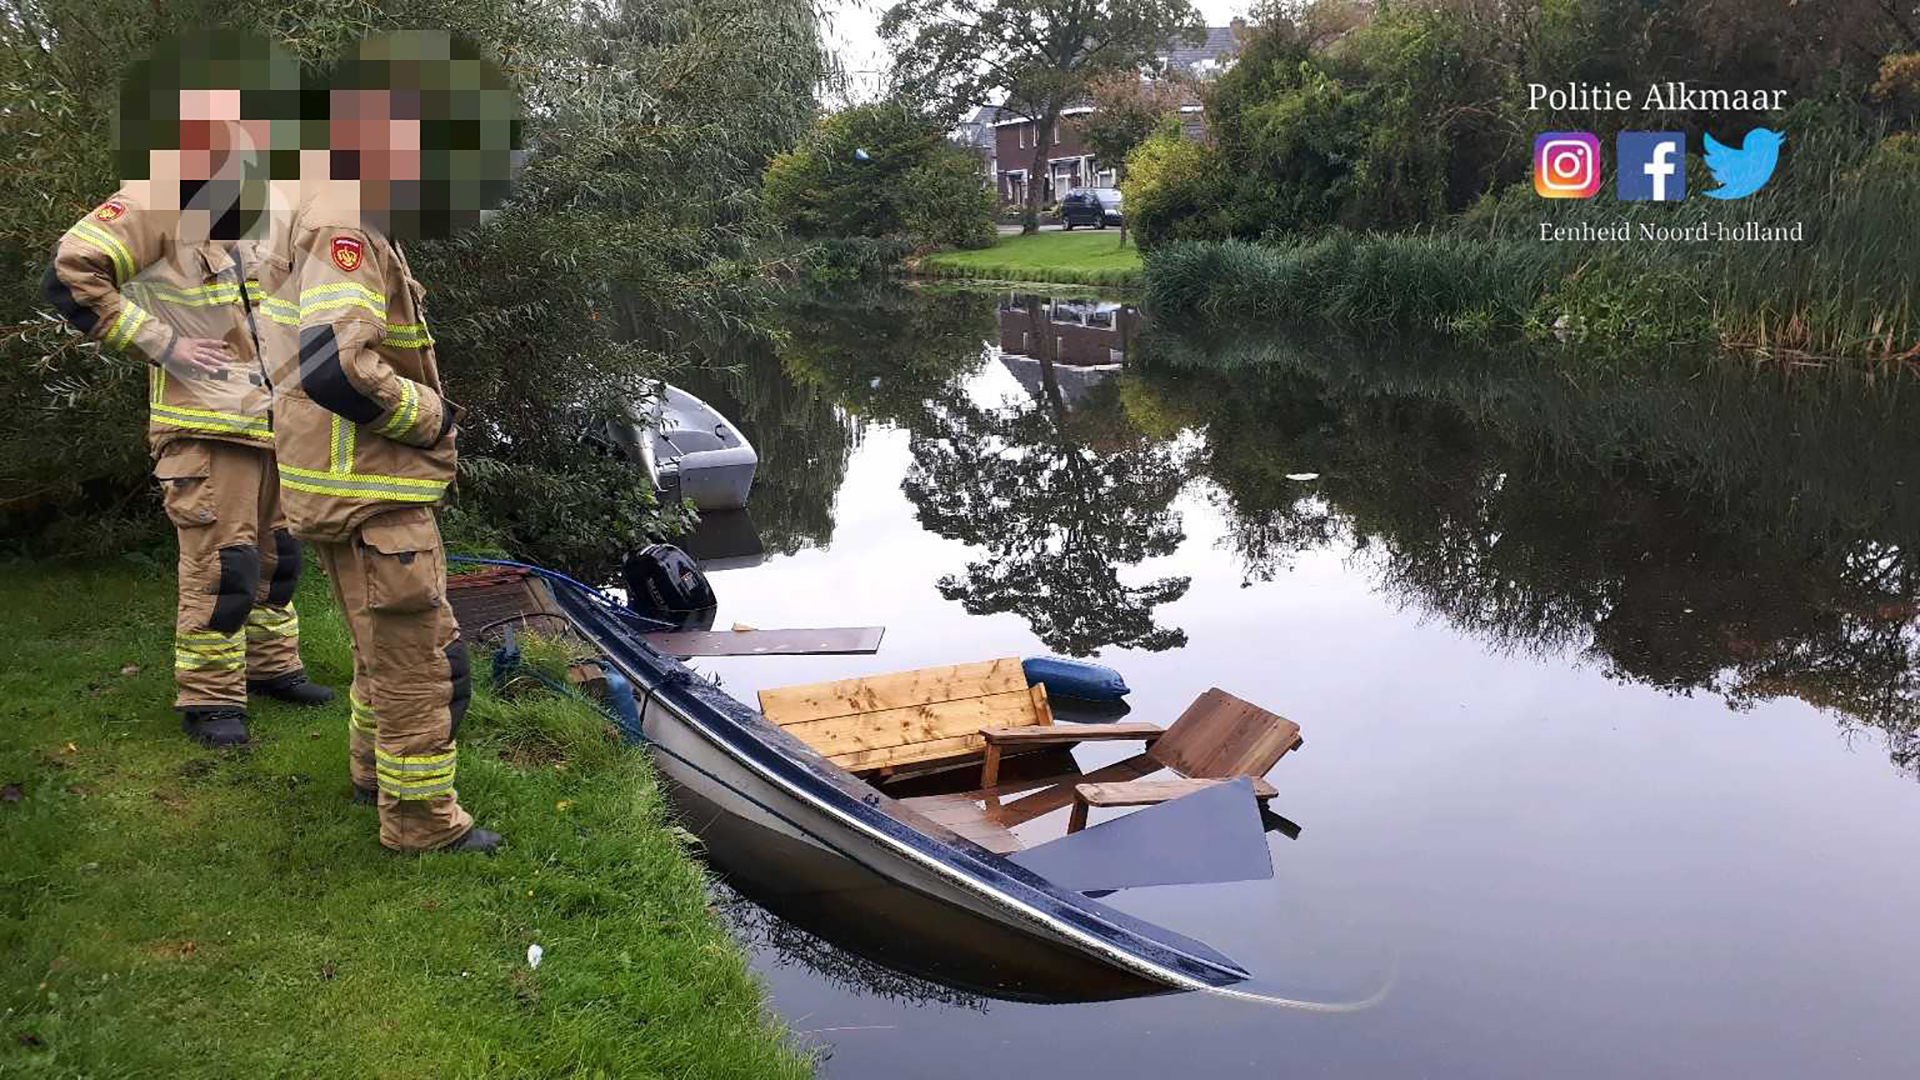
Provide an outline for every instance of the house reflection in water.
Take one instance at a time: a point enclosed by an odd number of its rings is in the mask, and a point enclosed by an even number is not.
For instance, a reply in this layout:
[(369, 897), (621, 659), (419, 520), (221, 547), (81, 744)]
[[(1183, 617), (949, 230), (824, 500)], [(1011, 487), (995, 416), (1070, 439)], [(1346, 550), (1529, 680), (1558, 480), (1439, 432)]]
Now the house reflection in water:
[(1070, 409), (1087, 391), (1124, 365), (1142, 322), (1136, 307), (1118, 302), (1089, 299), (1063, 299), (1016, 293), (1002, 296), (998, 302), (999, 354), (1002, 363), (1030, 393), (1044, 397), (1049, 376), (1058, 386), (1062, 405)]

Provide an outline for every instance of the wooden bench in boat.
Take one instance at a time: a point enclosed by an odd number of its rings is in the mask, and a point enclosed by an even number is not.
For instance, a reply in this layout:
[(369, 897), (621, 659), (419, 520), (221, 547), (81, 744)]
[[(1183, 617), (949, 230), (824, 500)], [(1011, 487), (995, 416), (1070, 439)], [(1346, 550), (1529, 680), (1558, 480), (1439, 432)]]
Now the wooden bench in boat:
[(1018, 733), (1045, 729), (1050, 737), (1032, 742), (1032, 749), (1106, 738), (1141, 738), (1160, 733), (1154, 725), (1054, 725), (1044, 686), (1028, 686), (1019, 658), (1006, 658), (762, 690), (758, 697), (763, 716), (843, 768), (861, 775), (894, 775), (905, 767), (918, 771), (976, 762), (989, 752), (982, 730), (991, 729), (1003, 735), (994, 751), (995, 769), (1003, 748), (1027, 746)]
[[(1145, 739), (1146, 752), (1087, 777), (1092, 783), (1059, 784), (1009, 804), (993, 815), (1000, 824), (1011, 826), (1071, 803), (1070, 832), (1084, 825), (1089, 806), (1146, 806), (1189, 794), (1208, 784), (1244, 776), (1254, 778), (1256, 795), (1263, 802), (1274, 793), (1263, 777), (1284, 755), (1304, 744), (1297, 724), (1215, 687), (1200, 695), (1174, 723), (1163, 731), (1151, 724), (1105, 725), (1106, 730), (1127, 729), (1113, 737)], [(981, 790), (993, 790), (998, 780), (998, 751), (1001, 747), (1046, 745), (1049, 730), (1021, 728), (983, 731), (986, 747), (980, 781)], [(1171, 770), (1180, 780), (1135, 779), (1161, 769)]]
[[(1186, 796), (1215, 785), (1230, 782), (1223, 779), (1181, 778), (1104, 783), (1083, 783), (1074, 785), (1074, 796), (1067, 832), (1076, 832), (1085, 827), (1090, 806), (1115, 807), (1152, 805)], [(1272, 784), (1262, 778), (1253, 778), (1254, 796), (1262, 805), (1279, 794)]]

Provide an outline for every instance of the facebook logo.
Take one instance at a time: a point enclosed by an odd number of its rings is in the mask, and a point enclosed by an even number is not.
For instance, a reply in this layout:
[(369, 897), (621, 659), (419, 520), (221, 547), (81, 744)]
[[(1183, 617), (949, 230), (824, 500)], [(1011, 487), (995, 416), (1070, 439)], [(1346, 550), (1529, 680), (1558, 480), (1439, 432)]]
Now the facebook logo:
[(1619, 199), (1631, 201), (1680, 201), (1686, 197), (1685, 134), (1676, 132), (1620, 132), (1617, 142), (1617, 195)]

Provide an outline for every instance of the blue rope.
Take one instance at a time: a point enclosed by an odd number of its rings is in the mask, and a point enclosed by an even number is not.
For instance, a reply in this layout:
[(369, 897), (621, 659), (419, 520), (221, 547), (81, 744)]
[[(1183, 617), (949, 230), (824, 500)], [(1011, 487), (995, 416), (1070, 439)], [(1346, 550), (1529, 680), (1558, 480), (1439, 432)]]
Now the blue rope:
[(447, 560), (454, 562), (498, 566), (521, 569), (533, 572), (550, 581), (566, 585), (597, 601), (616, 615), (634, 622), (648, 624), (657, 628), (676, 629), (678, 624), (641, 615), (603, 590), (579, 581), (565, 574), (532, 564), (512, 560), (484, 558), (473, 556), (449, 554)]

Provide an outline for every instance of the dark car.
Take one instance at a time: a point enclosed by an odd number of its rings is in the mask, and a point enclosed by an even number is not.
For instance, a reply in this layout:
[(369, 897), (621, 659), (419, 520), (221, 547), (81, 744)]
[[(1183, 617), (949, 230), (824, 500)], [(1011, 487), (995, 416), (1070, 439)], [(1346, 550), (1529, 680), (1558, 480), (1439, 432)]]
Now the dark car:
[(1122, 196), (1120, 190), (1109, 188), (1083, 188), (1070, 190), (1060, 203), (1060, 215), (1065, 229), (1070, 230), (1077, 225), (1088, 225), (1103, 229), (1109, 224), (1119, 224), (1122, 219)]

